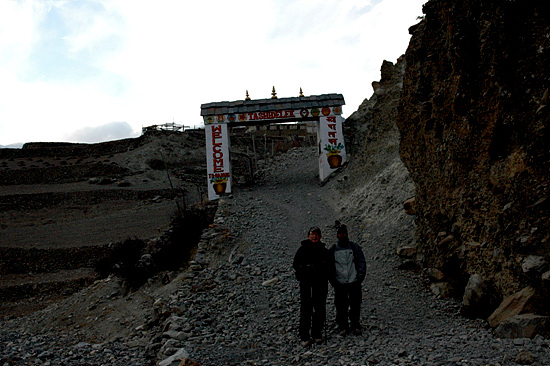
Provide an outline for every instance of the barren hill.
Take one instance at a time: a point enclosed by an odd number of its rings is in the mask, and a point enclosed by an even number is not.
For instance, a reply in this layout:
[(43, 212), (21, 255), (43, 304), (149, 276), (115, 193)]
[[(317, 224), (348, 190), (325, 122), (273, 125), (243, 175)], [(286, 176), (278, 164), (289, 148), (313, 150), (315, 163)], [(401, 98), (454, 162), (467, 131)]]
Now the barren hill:
[[(179, 207), (199, 202), (204, 189), (201, 184), (205, 176), (203, 138), (201, 133), (164, 133), (148, 133), (138, 138), (95, 144), (27, 144), (22, 150), (0, 149), (0, 162), (2, 166), (0, 173), (1, 196), (0, 217), (0, 292), (3, 301), (16, 301), (2, 306), (2, 315), (24, 312), (27, 303), (31, 310), (45, 306), (43, 298), (60, 292), (67, 294), (92, 281), (95, 276), (93, 268), (98, 260), (110, 252), (110, 244), (133, 238), (145, 240), (160, 236), (170, 227), (171, 220)], [(172, 174), (177, 167), (178, 175)]]

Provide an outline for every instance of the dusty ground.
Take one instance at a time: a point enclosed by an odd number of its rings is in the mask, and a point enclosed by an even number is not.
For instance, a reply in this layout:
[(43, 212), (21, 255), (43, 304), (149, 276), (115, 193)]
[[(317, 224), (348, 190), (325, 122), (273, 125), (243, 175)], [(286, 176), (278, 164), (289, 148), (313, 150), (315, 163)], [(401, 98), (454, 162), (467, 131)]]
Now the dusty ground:
[[(202, 234), (208, 243), (194, 259), (203, 264), (180, 273), (167, 273), (168, 282), (157, 276), (136, 292), (124, 293), (120, 281), (114, 277), (99, 281), (82, 291), (30, 316), (12, 319), (2, 323), (0, 335), (13, 344), (4, 349), (11, 359), (22, 356), (31, 362), (40, 358), (44, 334), (70, 342), (47, 341), (48, 348), (56, 350), (52, 364), (66, 364), (74, 359), (75, 364), (99, 365), (105, 362), (101, 355), (114, 352), (119, 355), (112, 365), (129, 365), (121, 358), (140, 352), (140, 361), (131, 364), (148, 365), (164, 359), (179, 349), (200, 365), (287, 365), (338, 364), (355, 365), (370, 364), (391, 365), (400, 364), (423, 365), (463, 364), (484, 365), (515, 365), (517, 357), (527, 350), (539, 365), (548, 365), (548, 343), (541, 339), (516, 341), (496, 339), (482, 322), (465, 319), (459, 315), (457, 303), (436, 299), (424, 285), (418, 273), (397, 269), (402, 261), (395, 253), (396, 248), (412, 239), (413, 218), (402, 211), (401, 200), (410, 193), (407, 188), (411, 184), (397, 159), (364, 182), (353, 187), (354, 194), (341, 194), (343, 188), (352, 189), (346, 168), (339, 172), (326, 184), (320, 185), (316, 176), (314, 149), (291, 151), (266, 164), (265, 180), (258, 185), (235, 190), (234, 194), (221, 200), (217, 216), (211, 228)], [(317, 224), (321, 226), (326, 244), (334, 242), (334, 219), (348, 223), (354, 239), (363, 247), (368, 263), (363, 290), (362, 321), (365, 331), (363, 335), (341, 338), (333, 329), (334, 310), (331, 293), (327, 302), (329, 328), (326, 344), (305, 349), (300, 346), (297, 329), (299, 303), (297, 284), (291, 269), (292, 258), (307, 227)], [(88, 342), (97, 354), (78, 346), (79, 342)], [(145, 352), (153, 358), (149, 364)], [(72, 359), (68, 351), (79, 356)]]
[[(87, 268), (89, 263), (78, 265), (58, 265), (54, 268), (45, 268), (38, 263), (24, 263), (39, 270), (21, 272), (13, 269), (12, 255), (21, 256), (17, 250), (40, 250), (48, 253), (61, 250), (74, 251), (84, 247), (98, 247), (132, 238), (149, 239), (157, 237), (167, 230), (171, 219), (180, 207), (201, 200), (201, 192), (195, 181), (204, 177), (197, 174), (185, 174), (185, 166), (191, 165), (198, 170), (204, 163), (203, 136), (190, 137), (179, 134), (167, 134), (144, 140), (138, 147), (114, 154), (110, 152), (81, 156), (55, 156), (37, 151), (31, 156), (1, 158), (0, 163), (0, 248), (2, 254), (0, 261), (0, 300), (3, 304), (0, 316), (21, 314), (40, 308), (64, 295), (52, 290), (59, 281), (83, 283), (93, 281), (95, 274), (92, 268)], [(32, 284), (37, 293), (28, 293), (26, 298), (13, 302), (9, 295), (14, 286)], [(149, 163), (153, 158), (165, 161), (170, 171), (160, 168)]]

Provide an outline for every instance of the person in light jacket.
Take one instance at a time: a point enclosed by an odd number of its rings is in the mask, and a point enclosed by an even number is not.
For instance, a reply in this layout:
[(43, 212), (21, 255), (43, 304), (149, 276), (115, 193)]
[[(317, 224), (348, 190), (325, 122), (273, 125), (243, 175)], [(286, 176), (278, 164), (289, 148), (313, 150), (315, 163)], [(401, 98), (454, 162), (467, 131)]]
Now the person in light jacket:
[(338, 226), (337, 233), (338, 242), (329, 248), (335, 264), (335, 270), (334, 277), (329, 280), (334, 289), (334, 299), (336, 311), (336, 321), (340, 335), (348, 334), (351, 331), (356, 334), (361, 334), (362, 330), (360, 322), (360, 313), (362, 298), (362, 291), (361, 284), (365, 277), (366, 273), (366, 262), (363, 251), (359, 245), (349, 240), (347, 226), (342, 224)]

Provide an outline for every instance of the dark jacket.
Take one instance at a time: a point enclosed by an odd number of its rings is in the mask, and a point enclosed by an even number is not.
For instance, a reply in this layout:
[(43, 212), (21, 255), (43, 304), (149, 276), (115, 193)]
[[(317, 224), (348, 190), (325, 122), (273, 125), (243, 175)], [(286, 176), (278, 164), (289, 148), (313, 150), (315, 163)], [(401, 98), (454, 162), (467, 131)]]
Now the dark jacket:
[(335, 276), (330, 279), (332, 285), (339, 284), (344, 284), (358, 281), (361, 282), (364, 280), (366, 273), (366, 261), (361, 247), (357, 244), (346, 239), (347, 240), (339, 240), (338, 243), (331, 246), (329, 251), (335, 264)]
[(293, 263), (293, 267), (298, 281), (314, 282), (321, 281), (326, 281), (334, 276), (334, 262), (328, 250), (323, 242), (313, 243), (309, 240), (303, 240), (300, 247), (296, 252)]

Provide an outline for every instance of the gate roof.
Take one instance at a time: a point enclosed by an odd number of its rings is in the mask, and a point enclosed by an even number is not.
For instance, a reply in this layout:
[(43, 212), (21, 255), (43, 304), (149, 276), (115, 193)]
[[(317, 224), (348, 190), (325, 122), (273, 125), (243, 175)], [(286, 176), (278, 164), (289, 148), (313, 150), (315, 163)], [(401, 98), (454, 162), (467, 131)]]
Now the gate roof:
[(279, 98), (262, 99), (252, 100), (242, 100), (231, 102), (226, 101), (201, 104), (201, 116), (208, 116), (245, 113), (274, 111), (285, 110), (296, 110), (306, 108), (312, 108), (333, 107), (346, 105), (342, 94), (323, 94), (321, 95), (316, 95), (299, 97)]

